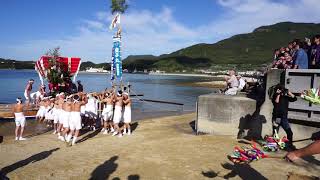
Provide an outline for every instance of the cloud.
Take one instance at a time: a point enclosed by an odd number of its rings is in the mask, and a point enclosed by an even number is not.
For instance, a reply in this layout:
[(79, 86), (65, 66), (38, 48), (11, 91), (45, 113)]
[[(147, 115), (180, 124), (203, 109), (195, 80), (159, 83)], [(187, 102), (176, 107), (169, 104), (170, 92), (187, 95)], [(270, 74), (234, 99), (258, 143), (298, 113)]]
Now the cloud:
[[(160, 12), (152, 12), (147, 10), (139, 11), (132, 11), (129, 13), (121, 16), (121, 22), (123, 26), (122, 51), (124, 57), (133, 54), (152, 54), (159, 55), (165, 53), (169, 53), (183, 47), (197, 43), (197, 32), (186, 27), (174, 19), (171, 9), (164, 6)], [(10, 52), (10, 54), (15, 54), (17, 59), (25, 59), (25, 57), (31, 57), (27, 59), (36, 59), (44, 53), (50, 48), (60, 46), (62, 54), (66, 56), (78, 56), (85, 60), (93, 60), (97, 62), (101, 62), (110, 61), (111, 57), (112, 39), (113, 33), (108, 28), (112, 16), (103, 12), (96, 12), (96, 19), (84, 20), (78, 30), (79, 31), (77, 35), (69, 36), (59, 39), (47, 39), (33, 40), (25, 42), (20, 45), (14, 45), (2, 47), (0, 45), (0, 51), (6, 52)]]
[[(223, 14), (217, 17), (212, 17), (212, 20), (200, 26), (189, 27), (177, 21), (173, 15), (172, 9), (168, 7), (163, 7), (159, 12), (152, 12), (148, 10), (131, 10), (126, 14), (122, 15), (121, 20), (123, 27), (122, 52), (124, 57), (133, 54), (150, 54), (159, 55), (165, 53), (169, 53), (188, 46), (198, 43), (212, 43), (239, 33), (247, 33), (260, 26), (284, 21), (303, 22), (320, 22), (320, 12), (318, 9), (319, 0), (285, 0), (281, 1), (271, 0), (216, 0), (216, 5), (223, 7)], [(50, 48), (60, 46), (64, 56), (78, 56), (85, 60), (92, 60), (96, 62), (101, 62), (110, 61), (111, 54), (112, 38), (113, 33), (107, 30), (112, 17), (109, 13), (101, 12), (97, 12), (94, 19), (83, 20), (82, 24), (77, 28), (77, 34), (63, 37), (59, 39), (39, 39), (12, 45), (0, 45), (0, 52), (12, 58), (21, 59), (36, 59), (44, 53)]]
[(317, 5), (320, 2), (317, 0), (284, 0), (280, 1), (272, 0), (217, 0), (217, 3), (224, 8), (225, 12), (223, 16), (219, 19), (211, 23), (209, 27), (213, 30), (224, 32), (225, 35), (231, 35), (241, 33), (247, 33), (260, 26), (273, 24), (275, 23), (287, 21), (298, 22), (311, 22), (320, 23), (320, 12)]

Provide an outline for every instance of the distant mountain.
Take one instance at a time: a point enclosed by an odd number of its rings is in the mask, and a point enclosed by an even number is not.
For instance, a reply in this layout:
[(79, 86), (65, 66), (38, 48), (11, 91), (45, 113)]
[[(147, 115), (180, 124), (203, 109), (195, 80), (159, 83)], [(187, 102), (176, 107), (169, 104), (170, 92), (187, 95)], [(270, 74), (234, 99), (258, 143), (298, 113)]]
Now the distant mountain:
[(110, 68), (111, 68), (109, 63), (102, 63), (96, 64), (90, 61), (85, 61), (87, 62), (82, 62), (80, 67), (80, 71), (84, 71), (91, 67), (94, 68), (102, 68), (106, 70), (110, 70)]
[[(7, 59), (0, 58), (0, 69), (34, 69), (35, 63), (34, 61), (22, 61)], [(110, 70), (110, 64), (108, 63), (102, 63), (96, 64), (90, 61), (86, 61), (81, 63), (80, 70), (83, 71), (91, 67), (96, 68), (102, 68), (108, 70)]]
[(7, 59), (0, 58), (0, 69), (34, 69), (35, 62), (31, 61), (19, 61), (15, 60)]
[(269, 26), (263, 26), (256, 29), (251, 33), (245, 34), (240, 34), (213, 44), (199, 44), (179, 50), (170, 54), (170, 56), (185, 56), (195, 58), (201, 57), (210, 59), (212, 63), (223, 64), (256, 64), (269, 63), (274, 49), (282, 46), (286, 46), (289, 42), (296, 38), (301, 39), (312, 36), (320, 32), (320, 24), (306, 23), (298, 23), (284, 22)]
[(123, 62), (127, 63), (137, 60), (153, 60), (158, 58), (157, 56), (151, 55), (129, 55), (128, 57), (123, 60)]
[(150, 59), (155, 63), (151, 64), (146, 57), (143, 61), (141, 59), (125, 64), (129, 67), (133, 67), (137, 64), (141, 64), (143, 62), (148, 62), (145, 68), (155, 68), (170, 71), (180, 71), (184, 69), (191, 71), (195, 69), (204, 67), (209, 68), (209, 67), (219, 69), (219, 68), (236, 67), (240, 69), (250, 69), (262, 66), (262, 65), (271, 63), (272, 55), (274, 49), (282, 46), (286, 46), (290, 41), (297, 38), (302, 40), (306, 37), (310, 37), (320, 33), (320, 24), (308, 23), (301, 23), (283, 22), (272, 25), (259, 27), (252, 32), (247, 34), (239, 34), (213, 44), (198, 44), (178, 50), (178, 51), (166, 55), (162, 55), (156, 58)]
[[(139, 71), (160, 69), (168, 72), (183, 71), (181, 70), (193, 71), (197, 69), (223, 69), (232, 68), (243, 69), (241, 70), (258, 68), (264, 65), (271, 63), (273, 50), (282, 46), (287, 46), (287, 43), (297, 38), (302, 40), (306, 37), (311, 37), (316, 34), (320, 34), (320, 24), (308, 23), (301, 23), (283, 22), (272, 25), (259, 27), (250, 33), (236, 35), (213, 44), (198, 44), (178, 50), (169, 54), (164, 54), (159, 56), (147, 55), (139, 55), (129, 56), (123, 60), (123, 69), (127, 69), (130, 71), (138, 70)], [(33, 69), (35, 63), (31, 61), (25, 61), (21, 62), (17, 61), (0, 59), (0, 68), (17, 68), (15, 69), (28, 68)], [(110, 64), (104, 63), (97, 64), (88, 61), (82, 63), (80, 70), (84, 70), (90, 67), (99, 68), (110, 69)]]

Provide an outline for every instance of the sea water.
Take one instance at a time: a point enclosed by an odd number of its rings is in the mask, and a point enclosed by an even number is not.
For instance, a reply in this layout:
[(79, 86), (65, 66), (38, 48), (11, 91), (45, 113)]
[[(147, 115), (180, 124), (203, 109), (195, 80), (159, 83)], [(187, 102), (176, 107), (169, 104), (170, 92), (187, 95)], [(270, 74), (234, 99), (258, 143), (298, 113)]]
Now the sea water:
[[(145, 96), (139, 97), (132, 97), (133, 101), (132, 108), (132, 119), (137, 120), (154, 117), (173, 115), (178, 115), (183, 113), (195, 111), (197, 97), (203, 94), (207, 94), (213, 91), (212, 89), (200, 87), (191, 87), (178, 85), (182, 83), (189, 82), (203, 81), (204, 77), (171, 76), (163, 75), (131, 74), (123, 74), (123, 79), (124, 84), (130, 83), (132, 86), (132, 94), (142, 94)], [(25, 87), (29, 79), (34, 79), (35, 81), (32, 91), (37, 91), (40, 84), (39, 76), (35, 70), (0, 70), (0, 103), (14, 103), (17, 97), (23, 97)], [(92, 73), (82, 73), (80, 72), (76, 80), (81, 80), (85, 92), (99, 92), (111, 87), (110, 78), (110, 74)], [(140, 100), (145, 99), (165, 101), (180, 103), (184, 104), (183, 106), (177, 105), (156, 103)], [(0, 134), (2, 129), (4, 123), (0, 123)]]

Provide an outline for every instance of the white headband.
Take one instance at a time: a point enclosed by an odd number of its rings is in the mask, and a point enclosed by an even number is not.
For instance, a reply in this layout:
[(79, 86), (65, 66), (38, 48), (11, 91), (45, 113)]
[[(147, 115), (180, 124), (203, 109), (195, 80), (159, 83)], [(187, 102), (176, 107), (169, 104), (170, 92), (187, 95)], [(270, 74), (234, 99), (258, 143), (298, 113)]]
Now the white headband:
[(21, 104), (19, 103), (21, 103), (21, 99), (18, 98), (16, 99), (17, 103)]

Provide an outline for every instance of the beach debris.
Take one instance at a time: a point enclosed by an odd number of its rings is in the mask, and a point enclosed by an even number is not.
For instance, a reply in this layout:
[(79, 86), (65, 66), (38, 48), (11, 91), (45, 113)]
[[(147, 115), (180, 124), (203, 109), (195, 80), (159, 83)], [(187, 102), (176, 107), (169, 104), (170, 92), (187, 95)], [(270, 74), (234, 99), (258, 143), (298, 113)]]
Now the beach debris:
[(306, 90), (301, 93), (300, 97), (305, 100), (313, 104), (320, 105), (320, 89), (312, 88), (313, 89)]
[(275, 152), (279, 150), (279, 149), (284, 150), (286, 148), (289, 141), (286, 136), (282, 136), (284, 137), (280, 138), (277, 132), (275, 130), (274, 136), (270, 136), (266, 135), (264, 139), (264, 141), (260, 141), (260, 143), (263, 149), (263, 151), (268, 152)]
[(233, 153), (230, 155), (228, 155), (228, 159), (234, 163), (249, 163), (263, 158), (267, 158), (268, 156), (262, 151), (258, 148), (256, 147), (256, 143), (254, 143), (249, 146), (245, 146), (239, 147), (238, 146), (234, 147)]

